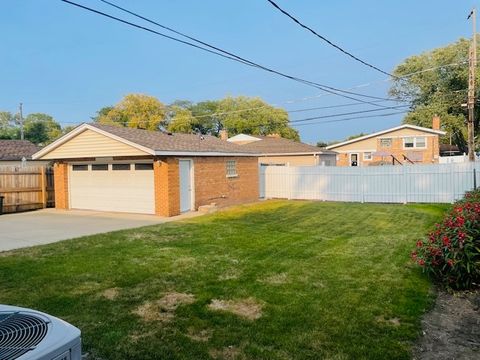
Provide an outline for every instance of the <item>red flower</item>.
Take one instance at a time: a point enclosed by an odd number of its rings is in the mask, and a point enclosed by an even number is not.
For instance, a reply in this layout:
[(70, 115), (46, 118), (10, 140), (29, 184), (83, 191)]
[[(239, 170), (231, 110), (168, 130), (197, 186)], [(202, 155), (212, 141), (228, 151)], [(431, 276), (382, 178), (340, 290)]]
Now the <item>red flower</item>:
[(447, 247), (449, 246), (451, 242), (450, 243), (450, 239), (446, 236), (444, 236), (442, 240), (443, 241), (443, 245)]
[(466, 220), (462, 217), (458, 217), (457, 220), (457, 226), (459, 226), (459, 227), (464, 225), (465, 221)]
[(416, 244), (417, 247), (422, 247), (423, 246), (423, 242), (420, 240), (418, 240)]
[(419, 259), (421, 260), (418, 260), (418, 264), (421, 266), (424, 266), (425, 265), (425, 261), (423, 259)]
[(458, 236), (460, 240), (464, 240), (466, 236), (467, 235), (463, 232), (459, 232)]
[(447, 262), (447, 263), (451, 268), (453, 265), (453, 260), (451, 259), (450, 258)]

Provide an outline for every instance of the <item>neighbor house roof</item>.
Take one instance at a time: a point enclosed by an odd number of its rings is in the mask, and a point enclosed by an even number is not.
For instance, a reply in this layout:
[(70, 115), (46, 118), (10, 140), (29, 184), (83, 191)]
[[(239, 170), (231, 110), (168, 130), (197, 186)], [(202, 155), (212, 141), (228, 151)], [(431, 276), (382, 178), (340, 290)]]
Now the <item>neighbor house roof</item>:
[(255, 156), (255, 153), (244, 148), (239, 145), (224, 141), (214, 136), (206, 135), (183, 134), (177, 133), (169, 133), (129, 128), (117, 126), (92, 123), (93, 124), (82, 124), (73, 130), (35, 154), (33, 158), (39, 158), (86, 130), (91, 130), (134, 147), (152, 155), (190, 155), (195, 156)]
[(275, 136), (270, 136), (250, 135), (240, 134), (228, 139), (228, 142), (234, 143), (236, 142), (241, 143), (241, 148), (263, 155), (290, 155), (313, 154), (328, 154), (335, 155), (336, 152), (299, 142)]
[(23, 160), (21, 159), (24, 158), (28, 160), (32, 158), (32, 155), (38, 151), (39, 147), (27, 140), (0, 140), (0, 160), (9, 161)]
[(433, 134), (438, 135), (444, 135), (447, 133), (440, 130), (436, 130), (429, 128), (421, 127), (413, 125), (408, 124), (404, 124), (399, 126), (387, 129), (367, 135), (355, 138), (351, 140), (346, 141), (334, 144), (326, 147), (326, 149), (333, 149), (342, 146), (360, 141), (385, 134), (391, 132), (403, 129), (411, 129)]

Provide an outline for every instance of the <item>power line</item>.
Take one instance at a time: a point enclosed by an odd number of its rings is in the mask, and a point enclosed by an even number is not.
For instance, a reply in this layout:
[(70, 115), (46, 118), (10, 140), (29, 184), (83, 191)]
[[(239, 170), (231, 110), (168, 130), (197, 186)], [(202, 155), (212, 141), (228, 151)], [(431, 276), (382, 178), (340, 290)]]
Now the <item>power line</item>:
[(175, 41), (179, 42), (185, 45), (191, 46), (228, 59), (239, 62), (245, 65), (261, 69), (268, 72), (273, 73), (285, 78), (317, 88), (325, 92), (329, 93), (363, 103), (373, 105), (378, 107), (389, 108), (385, 106), (353, 97), (345, 94), (349, 94), (373, 99), (391, 101), (396, 101), (398, 100), (351, 92), (300, 78), (286, 74), (276, 70), (258, 64), (235, 55), (224, 55), (227, 54), (232, 54), (223, 50), (220, 52), (208, 49), (198, 45), (165, 34), (152, 29), (114, 16), (68, 0), (61, 0), (61, 1), (85, 10), (111, 19), (125, 24), (154, 34)]
[[(295, 123), (304, 122), (312, 120), (328, 118), (358, 114), (375, 112), (380, 111), (385, 111), (385, 109), (368, 109), (370, 110), (366, 110), (351, 112), (343, 113), (326, 115), (311, 117), (302, 119), (294, 120), (289, 121), (290, 124)], [(392, 107), (392, 109), (400, 109), (405, 108), (411, 106), (409, 105), (402, 105), (400, 106)]]
[[(242, 61), (247, 62), (253, 65), (258, 66), (266, 71), (266, 68), (249, 60), (210, 44), (193, 37), (152, 20), (139, 14), (127, 9), (106, 0), (98, 0), (106, 4), (143, 20), (179, 35), (208, 47), (236, 58)], [(353, 95), (366, 97), (379, 99), (381, 98), (368, 96), (363, 94), (355, 93), (341, 89), (336, 88), (325, 85), (312, 82), (312, 83), (320, 86), (325, 87), (331, 90), (338, 91)], [(393, 99), (387, 99), (390, 101), (396, 101)], [(281, 75), (279, 72), (273, 71), (278, 74)], [(389, 75), (388, 73), (385, 74)]]
[(408, 113), (410, 111), (398, 111), (400, 112), (395, 112), (383, 114), (379, 114), (367, 116), (353, 117), (338, 119), (322, 121), (310, 123), (293, 124), (294, 127), (312, 125), (329, 123), (340, 122), (361, 119), (373, 118), (382, 117), (400, 114)]
[(308, 26), (304, 24), (292, 15), (290, 14), (273, 1), (271, 0), (267, 0), (270, 4), (282, 13), (288, 17), (296, 23), (303, 28), (307, 30), (319, 38), (343, 53), (348, 56), (352, 58), (356, 61), (379, 72), (389, 76), (395, 79), (396, 76), (381, 69), (359, 58), (331, 41)]

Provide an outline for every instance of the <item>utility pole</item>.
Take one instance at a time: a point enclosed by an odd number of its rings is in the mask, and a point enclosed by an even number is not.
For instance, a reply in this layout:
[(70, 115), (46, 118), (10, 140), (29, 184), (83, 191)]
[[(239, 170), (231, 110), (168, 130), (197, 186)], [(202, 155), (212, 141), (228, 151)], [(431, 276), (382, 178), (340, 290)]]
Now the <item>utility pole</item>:
[(20, 132), (20, 136), (21, 140), (24, 140), (24, 134), (23, 117), (23, 103), (20, 103), (19, 106), (19, 118)]
[(468, 119), (467, 123), (468, 131), (468, 153), (469, 161), (475, 161), (475, 154), (474, 131), (474, 123), (475, 93), (475, 80), (476, 58), (476, 46), (477, 48), (476, 39), (476, 8), (474, 7), (471, 12), (467, 18), (467, 20), (472, 18), (473, 32), (472, 41), (469, 52), (469, 69), (468, 92), (468, 99), (467, 103), (468, 109)]

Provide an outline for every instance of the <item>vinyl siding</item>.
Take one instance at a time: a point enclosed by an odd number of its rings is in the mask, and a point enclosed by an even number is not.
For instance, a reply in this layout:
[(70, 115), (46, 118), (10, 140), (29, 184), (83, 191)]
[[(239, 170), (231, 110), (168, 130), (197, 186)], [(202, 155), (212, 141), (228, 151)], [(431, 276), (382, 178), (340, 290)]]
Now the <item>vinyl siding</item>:
[(147, 155), (147, 153), (126, 144), (90, 130), (85, 130), (85, 131), (74, 137), (42, 157), (42, 160), (53, 159), (66, 159), (92, 157), (128, 156)]

